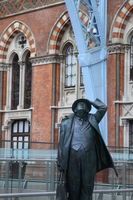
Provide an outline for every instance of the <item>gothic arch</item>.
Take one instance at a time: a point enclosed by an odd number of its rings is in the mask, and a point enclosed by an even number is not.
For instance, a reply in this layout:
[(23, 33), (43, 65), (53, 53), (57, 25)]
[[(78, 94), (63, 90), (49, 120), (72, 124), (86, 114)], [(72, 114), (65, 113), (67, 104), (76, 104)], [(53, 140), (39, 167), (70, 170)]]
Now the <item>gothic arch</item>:
[[(47, 53), (50, 54), (59, 54), (60, 46), (63, 35), (65, 31), (70, 24), (71, 23), (70, 20), (69, 15), (67, 11), (65, 11), (58, 19), (54, 25), (51, 31), (47, 45)], [(79, 14), (80, 18), (83, 24), (84, 23), (86, 26), (88, 23), (89, 18), (88, 15), (81, 10), (80, 9)]]
[(60, 49), (61, 55), (63, 53), (65, 49), (68, 44), (72, 44), (74, 48), (74, 51), (78, 51), (77, 48), (77, 47), (74, 41), (69, 39), (63, 43), (60, 47)]
[(111, 26), (110, 36), (109, 37), (109, 41), (115, 43), (124, 43), (123, 38), (124, 40), (124, 32), (128, 23), (130, 19), (133, 15), (132, 12), (133, 14), (133, 0), (129, 0), (125, 2), (124, 2), (116, 14)]
[(11, 23), (3, 33), (0, 39), (0, 62), (5, 62), (7, 57), (7, 52), (12, 40), (16, 35), (17, 34), (20, 32), (22, 32), (26, 37), (30, 45), (31, 57), (34, 57), (36, 53), (36, 48), (35, 39), (33, 34), (29, 27), (27, 25), (20, 21), (15, 21)]

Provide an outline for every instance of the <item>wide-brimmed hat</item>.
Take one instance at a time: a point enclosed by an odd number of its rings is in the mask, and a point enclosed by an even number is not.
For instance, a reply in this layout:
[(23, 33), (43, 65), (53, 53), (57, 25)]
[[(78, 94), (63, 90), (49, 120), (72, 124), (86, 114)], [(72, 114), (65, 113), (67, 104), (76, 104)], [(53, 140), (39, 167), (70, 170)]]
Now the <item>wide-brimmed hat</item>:
[(85, 99), (78, 99), (73, 103), (72, 108), (73, 112), (75, 112), (75, 108), (76, 108), (78, 103), (81, 102), (85, 102), (88, 108), (88, 113), (91, 109), (91, 104), (89, 100)]

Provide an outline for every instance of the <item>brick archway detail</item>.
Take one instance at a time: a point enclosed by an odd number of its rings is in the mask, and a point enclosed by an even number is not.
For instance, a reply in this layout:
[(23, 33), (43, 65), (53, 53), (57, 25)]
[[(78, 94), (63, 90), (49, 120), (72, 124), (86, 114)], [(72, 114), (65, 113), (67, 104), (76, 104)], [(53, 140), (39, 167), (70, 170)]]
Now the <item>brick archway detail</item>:
[(112, 24), (112, 28), (110, 29), (112, 29), (110, 37), (110, 41), (117, 43), (118, 42), (123, 42), (124, 35), (124, 31), (133, 13), (133, 0), (129, 0), (128, 2), (124, 2), (124, 3), (118, 11), (114, 20)]
[[(60, 47), (61, 41), (65, 31), (70, 24), (71, 24), (68, 12), (66, 10), (66, 12), (62, 14), (56, 22), (51, 32), (48, 42), (47, 49), (47, 53), (50, 54), (59, 54)], [(86, 14), (82, 11), (80, 9), (79, 14), (80, 18), (83, 24), (87, 25), (88, 23), (89, 18), (87, 14)]]
[(4, 62), (6, 61), (8, 49), (10, 45), (12, 40), (19, 32), (23, 33), (26, 37), (29, 43), (30, 47), (30, 51), (31, 53), (30, 57), (34, 57), (36, 53), (36, 49), (35, 40), (33, 34), (28, 26), (26, 25), (22, 22), (18, 21), (14, 21), (14, 22), (10, 24), (6, 30), (4, 32), (1, 38), (0, 39), (0, 62)]

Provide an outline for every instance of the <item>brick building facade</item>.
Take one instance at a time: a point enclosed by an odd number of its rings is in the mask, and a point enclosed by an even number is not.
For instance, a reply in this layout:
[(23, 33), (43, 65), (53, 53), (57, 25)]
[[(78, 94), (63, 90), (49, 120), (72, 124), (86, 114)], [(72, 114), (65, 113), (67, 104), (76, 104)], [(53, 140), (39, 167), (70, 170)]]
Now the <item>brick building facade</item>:
[[(85, 92), (82, 74), (77, 58), (78, 54), (76, 43), (68, 13), (64, 0), (50, 0), (46, 1), (40, 0), (29, 1), (25, 0), (22, 1), (16, 0), (14, 1), (1, 1), (0, 4), (0, 134), (1, 140), (14, 140), (14, 145), (19, 148), (17, 141), (58, 142), (59, 134), (59, 125), (64, 118), (71, 113), (71, 104), (78, 98), (85, 98)], [(133, 42), (133, 25), (132, 21), (133, 15), (133, 0), (125, 1), (124, 0), (112, 1), (108, 0), (107, 32), (107, 45), (108, 49), (107, 68), (107, 94), (108, 116), (108, 146), (132, 147), (133, 139), (132, 140), (133, 129), (133, 76), (132, 68)], [(85, 25), (89, 18), (83, 7), (79, 13), (81, 20)]]

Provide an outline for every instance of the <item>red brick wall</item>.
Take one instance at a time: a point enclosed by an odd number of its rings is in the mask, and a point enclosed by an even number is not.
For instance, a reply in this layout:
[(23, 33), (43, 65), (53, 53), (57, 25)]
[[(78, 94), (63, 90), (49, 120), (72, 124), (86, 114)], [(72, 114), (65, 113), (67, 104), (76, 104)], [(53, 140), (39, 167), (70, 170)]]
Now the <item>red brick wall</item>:
[[(34, 108), (32, 116), (32, 141), (51, 141), (51, 111), (50, 107), (52, 104), (52, 64), (48, 65), (34, 67), (33, 78), (33, 106)], [(28, 26), (29, 26), (35, 37), (36, 42), (37, 54), (39, 56), (46, 55), (47, 45), (48, 39), (51, 31), (56, 21), (63, 12), (67, 10), (65, 5), (55, 6), (27, 13), (5, 18), (0, 20), (0, 26), (1, 24), (0, 32), (0, 36), (9, 25), (11, 23), (16, 20), (19, 20), (23, 22)], [(108, 140), (109, 146), (115, 146), (115, 106), (113, 103), (116, 99), (116, 55), (108, 55), (107, 66), (107, 94), (108, 116)], [(119, 8), (125, 0), (108, 0), (108, 12), (107, 33), (107, 37), (109, 39), (109, 34), (112, 22)], [(123, 91), (123, 87), (124, 81), (123, 83), (124, 65), (124, 57), (122, 54), (121, 59), (121, 68), (120, 91), (120, 97), (122, 100)], [(60, 80), (60, 69), (58, 64), (57, 67), (57, 71), (56, 94), (56, 105), (58, 104), (60, 89), (60, 84), (59, 86)], [(3, 103), (3, 109), (5, 108), (6, 102), (6, 71), (4, 74), (4, 80)], [(58, 141), (58, 130), (55, 130), (55, 141)], [(120, 144), (122, 140), (122, 127), (120, 127)], [(4, 124), (4, 114), (2, 120), (2, 124)], [(122, 108), (120, 108), (120, 115), (122, 112)], [(57, 121), (57, 110), (56, 112), (56, 123)], [(110, 41), (107, 38), (107, 43)]]
[[(7, 87), (7, 72), (4, 72), (3, 75), (3, 101), (2, 99), (3, 102), (2, 109), (5, 110), (6, 103), (6, 99)], [(5, 138), (5, 131), (2, 131), (1, 140), (4, 140)], [(2, 113), (2, 126), (4, 126), (4, 119), (5, 115), (6, 114)]]
[[(50, 65), (40, 66), (34, 67), (33, 82), (33, 106), (34, 108), (32, 116), (32, 141), (51, 141), (51, 111), (50, 107), (52, 104), (52, 64)], [(11, 23), (16, 20), (22, 21), (24, 23), (30, 28), (34, 35), (36, 41), (37, 55), (40, 56), (46, 55), (47, 48), (47, 44), (49, 37), (51, 31), (55, 23), (60, 16), (65, 10), (66, 12), (66, 8), (65, 4), (61, 5), (60, 5), (47, 8), (36, 11), (18, 15), (10, 17), (3, 19), (2, 18), (0, 22), (1, 26), (0, 31), (0, 35), (3, 35), (2, 34), (9, 25)], [(57, 104), (59, 97), (59, 82), (60, 84), (59, 77), (59, 64), (57, 67), (57, 81), (56, 86), (57, 84), (56, 99), (56, 104)], [(3, 109), (5, 109), (6, 101), (6, 79), (4, 79), (3, 105)], [(57, 141), (58, 131), (56, 131), (56, 136), (55, 140)], [(3, 113), (2, 124), (4, 124), (4, 115)], [(57, 112), (56, 114), (56, 123), (57, 121)]]
[(6, 101), (7, 85), (7, 72), (4, 72), (3, 79), (3, 109), (2, 107), (3, 111), (5, 109)]
[(113, 103), (116, 99), (116, 54), (110, 54), (112, 55), (108, 55), (107, 64), (107, 100), (108, 110), (107, 114), (108, 120), (108, 146), (115, 146), (115, 104)]
[[(118, 55), (114, 54), (110, 54), (112, 55), (108, 55), (107, 64), (107, 96), (108, 114), (108, 145), (111, 146), (115, 146), (115, 110), (115, 104), (113, 103), (116, 99), (116, 56)], [(121, 54), (120, 59), (120, 99), (121, 101), (124, 93), (124, 54)], [(123, 143), (123, 127), (120, 127), (119, 130), (120, 147)], [(120, 116), (122, 116), (122, 105), (120, 104), (119, 103), (120, 107)]]
[(46, 142), (50, 142), (51, 140), (51, 111), (50, 107), (52, 104), (52, 64), (50, 64), (48, 65), (38, 66), (34, 67), (33, 72), (33, 106), (34, 108), (32, 118), (32, 141)]
[(66, 12), (66, 7), (64, 3), (63, 5), (55, 6), (43, 9), (38, 10), (36, 11), (18, 15), (6, 18), (0, 20), (0, 36), (9, 25), (11, 23), (16, 20), (19, 20), (26, 24), (30, 28), (34, 35), (36, 40), (37, 52), (38, 56), (44, 55), (46, 54), (47, 44), (50, 32), (54, 25), (56, 21), (65, 10)]
[[(7, 86), (7, 72), (4, 72), (3, 77), (3, 102), (2, 109), (5, 110), (6, 102)], [(2, 113), (2, 126), (4, 126), (4, 119), (5, 115), (6, 114)], [(6, 138), (5, 137), (5, 131), (2, 131), (2, 139)]]
[[(120, 61), (120, 99), (122, 102), (122, 100), (124, 93), (124, 54), (121, 54)], [(120, 147), (124, 146), (123, 145), (123, 126), (120, 126), (119, 131), (119, 135), (120, 139), (119, 137), (120, 144)], [(120, 116), (122, 116), (122, 106), (120, 103)]]
[[(121, 54), (120, 61), (120, 100), (122, 100), (124, 93), (124, 54)], [(121, 112), (121, 114), (122, 114), (122, 113)]]
[[(57, 64), (56, 71), (56, 104), (58, 107), (58, 103), (60, 96), (60, 66), (61, 65)], [(58, 137), (59, 133), (58, 135), (59, 131), (59, 129), (55, 129), (55, 142), (58, 143), (59, 138)], [(58, 113), (56, 109), (55, 123), (59, 122), (58, 121)]]
[(108, 0), (107, 7), (107, 44), (109, 41), (109, 35), (111, 26), (115, 16), (118, 10), (122, 4), (125, 0), (116, 0), (118, 1), (114, 0)]

